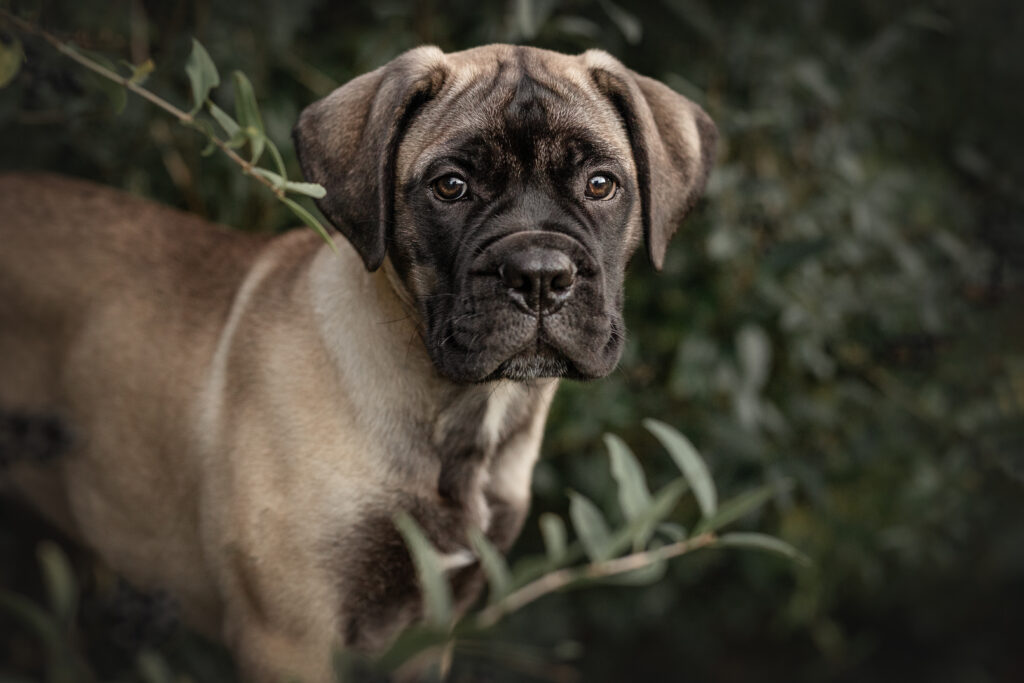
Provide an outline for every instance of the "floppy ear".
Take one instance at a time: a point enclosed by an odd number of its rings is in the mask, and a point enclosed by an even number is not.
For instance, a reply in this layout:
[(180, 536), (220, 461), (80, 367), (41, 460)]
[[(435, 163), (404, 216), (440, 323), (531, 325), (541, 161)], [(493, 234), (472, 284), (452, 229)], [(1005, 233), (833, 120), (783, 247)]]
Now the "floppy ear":
[(437, 47), (421, 47), (405, 53), (386, 65), (350, 81), (303, 111), (293, 131), (293, 137), (300, 164), (307, 180), (324, 185), (327, 195), (316, 202), (324, 215), (350, 242), (362, 258), (368, 270), (376, 270), (384, 260), (393, 220), (397, 152), (406, 128), (422, 105), (437, 94), (445, 79), (444, 55)]
[(714, 160), (718, 134), (714, 123), (698, 105), (659, 82), (629, 70), (607, 53), (591, 49), (582, 56), (599, 91), (610, 100), (624, 123), (634, 157), (641, 201), (643, 227), (649, 258), (656, 269), (661, 270), (669, 240), (682, 220), (702, 194)]

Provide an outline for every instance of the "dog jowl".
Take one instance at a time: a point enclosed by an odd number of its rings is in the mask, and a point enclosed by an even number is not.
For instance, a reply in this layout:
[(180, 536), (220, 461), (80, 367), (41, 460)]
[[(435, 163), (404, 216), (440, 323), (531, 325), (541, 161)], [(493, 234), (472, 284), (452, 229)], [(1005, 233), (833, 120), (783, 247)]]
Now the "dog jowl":
[[(560, 377), (591, 379), (609, 374), (620, 357), (625, 336), (622, 318), (623, 277), (628, 257), (645, 237), (652, 262), (660, 268), (669, 236), (703, 188), (713, 156), (715, 127), (701, 109), (661, 84), (631, 72), (604, 53), (592, 51), (576, 58), (524, 47), (491, 46), (445, 56), (433, 47), (415, 50), (345, 86), (305, 111), (294, 135), (307, 176), (328, 188), (320, 207), (353, 244), (371, 270), (387, 261), (422, 320), (422, 338), (439, 373), (457, 382)], [(367, 155), (367, 144), (379, 151)]]

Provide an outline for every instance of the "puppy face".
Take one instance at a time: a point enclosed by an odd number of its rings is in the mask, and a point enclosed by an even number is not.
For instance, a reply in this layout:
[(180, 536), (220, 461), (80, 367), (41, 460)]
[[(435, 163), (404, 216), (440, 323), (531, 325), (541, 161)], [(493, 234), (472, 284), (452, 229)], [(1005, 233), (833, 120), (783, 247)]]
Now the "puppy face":
[(349, 238), (372, 270), (387, 257), (418, 310), (425, 345), (439, 373), (457, 382), (546, 377), (597, 378), (611, 371), (619, 359), (624, 336), (621, 307), (624, 269), (631, 253), (646, 235), (650, 256), (659, 266), (670, 234), (705, 182), (715, 129), (699, 108), (663, 86), (630, 72), (602, 52), (574, 57), (523, 47), (489, 46), (447, 56), (432, 48), (421, 48), (350, 84), (306, 110), (296, 129), (296, 141), (307, 177), (328, 187), (320, 208)]

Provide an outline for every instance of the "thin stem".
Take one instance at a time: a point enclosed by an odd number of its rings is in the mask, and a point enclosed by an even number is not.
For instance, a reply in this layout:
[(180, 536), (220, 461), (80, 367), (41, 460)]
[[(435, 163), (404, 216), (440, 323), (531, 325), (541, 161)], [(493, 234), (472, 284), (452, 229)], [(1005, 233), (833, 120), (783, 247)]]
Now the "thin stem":
[[(131, 80), (95, 62), (77, 51), (50, 33), (12, 14), (8, 10), (0, 9), (0, 15), (23, 32), (40, 37), (60, 52), (95, 73), (122, 86), (147, 100), (176, 118), (184, 125), (195, 128), (195, 116), (177, 107)], [(268, 188), (277, 198), (284, 198), (284, 190), (277, 187), (268, 179), (254, 172), (253, 165), (240, 156), (221, 139), (197, 128), (230, 159), (242, 168), (243, 172)]]
[(487, 628), (493, 625), (505, 614), (515, 611), (547, 594), (557, 591), (579, 580), (603, 578), (636, 570), (662, 560), (678, 556), (713, 544), (716, 539), (715, 534), (708, 532), (689, 539), (651, 550), (639, 552), (613, 559), (591, 563), (582, 567), (568, 567), (547, 574), (513, 592), (500, 601), (482, 610), (477, 617), (477, 624), (482, 628)]

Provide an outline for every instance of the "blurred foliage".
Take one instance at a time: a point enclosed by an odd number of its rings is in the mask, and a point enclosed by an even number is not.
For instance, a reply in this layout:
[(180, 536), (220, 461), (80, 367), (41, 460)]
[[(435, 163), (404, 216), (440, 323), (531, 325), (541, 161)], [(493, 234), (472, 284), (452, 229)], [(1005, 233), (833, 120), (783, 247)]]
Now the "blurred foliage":
[[(1007, 0), (951, 1), (657, 0), (629, 6), (608, 0), (517, 0), (506, 2), (262, 0), (250, 3), (63, 0), (15, 3), (12, 9), (86, 49), (157, 65), (146, 86), (175, 102), (189, 101), (183, 65), (196, 36), (224, 74), (238, 68), (252, 79), (268, 136), (282, 148), (290, 177), (300, 176), (287, 136), (302, 105), (418, 43), (436, 43), (446, 51), (494, 41), (519, 42), (571, 52), (598, 46), (703, 104), (719, 125), (723, 140), (706, 201), (679, 231), (661, 274), (635, 258), (626, 295), (630, 341), (621, 368), (602, 382), (561, 388), (535, 478), (535, 507), (516, 553), (542, 550), (536, 515), (566, 512), (565, 488), (571, 485), (608, 510), (617, 493), (601, 451), (600, 435), (610, 429), (636, 445), (654, 486), (669, 480), (671, 465), (643, 456), (658, 450), (640, 420), (649, 415), (681, 427), (707, 457), (725, 496), (767, 483), (775, 492), (771, 504), (747, 523), (774, 530), (813, 557), (819, 571), (795, 573), (771, 555), (704, 553), (670, 566), (667, 579), (641, 591), (610, 587), (552, 596), (519, 613), (455, 660), (452, 680), (662, 680), (767, 681), (1012, 681), (1024, 670), (1019, 634), (1024, 633), (1024, 192), (1024, 6)], [(280, 230), (295, 224), (286, 208), (221, 157), (199, 158), (206, 140), (135, 98), (118, 114), (87, 74), (36, 41), (25, 39), (22, 71), (0, 95), (0, 168), (45, 168), (100, 180), (251, 230)], [(42, 596), (30, 525), (18, 511), (3, 507), (1, 585)], [(162, 645), (171, 662), (202, 682), (224, 667), (206, 645), (178, 632)], [(2, 671), (41, 671), (18, 634), (0, 640)], [(102, 649), (102, 629), (85, 633), (83, 648), (115, 674), (132, 658)]]

